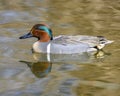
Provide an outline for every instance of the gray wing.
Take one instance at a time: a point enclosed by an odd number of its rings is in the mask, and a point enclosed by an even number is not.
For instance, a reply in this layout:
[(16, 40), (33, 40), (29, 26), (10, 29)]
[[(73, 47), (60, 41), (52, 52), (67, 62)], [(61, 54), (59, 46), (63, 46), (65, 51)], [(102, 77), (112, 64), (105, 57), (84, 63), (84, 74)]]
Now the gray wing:
[(77, 45), (81, 43), (87, 44), (91, 47), (92, 47), (96, 46), (100, 44), (99, 42), (99, 38), (94, 36), (87, 36), (83, 35), (71, 36), (60, 35), (60, 36), (54, 38), (52, 42), (52, 43), (59, 44), (66, 45), (70, 44)]

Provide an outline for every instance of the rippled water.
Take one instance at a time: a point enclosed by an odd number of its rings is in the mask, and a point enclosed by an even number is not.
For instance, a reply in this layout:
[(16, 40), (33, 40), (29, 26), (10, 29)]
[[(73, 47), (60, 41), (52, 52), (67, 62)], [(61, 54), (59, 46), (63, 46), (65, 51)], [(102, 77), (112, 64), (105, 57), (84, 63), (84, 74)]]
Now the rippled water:
[[(120, 1), (118, 0), (69, 0), (35, 0), (0, 0), (0, 27), (1, 31), (0, 34), (0, 65), (0, 96), (120, 96), (120, 79), (119, 75), (120, 71), (120, 59), (119, 61), (120, 53), (120, 5)], [(52, 62), (47, 62), (47, 56), (44, 54), (32, 54), (31, 47), (36, 40), (35, 38), (23, 40), (19, 40), (18, 37), (28, 32), (34, 24), (40, 23), (44, 22), (50, 25), (52, 29), (55, 36), (60, 34), (73, 35), (79, 34), (80, 35), (102, 35), (106, 37), (111, 40), (115, 41), (113, 44), (109, 45), (104, 48), (104, 52), (100, 52), (100, 54), (93, 55), (85, 53), (86, 54), (68, 55), (51, 55)]]

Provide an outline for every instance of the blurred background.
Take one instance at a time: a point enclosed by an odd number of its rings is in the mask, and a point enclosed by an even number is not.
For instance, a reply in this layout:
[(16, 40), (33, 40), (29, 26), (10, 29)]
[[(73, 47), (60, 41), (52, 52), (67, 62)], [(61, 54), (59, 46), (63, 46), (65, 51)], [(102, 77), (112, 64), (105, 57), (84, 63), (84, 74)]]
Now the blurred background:
[[(120, 96), (120, 79), (119, 75), (120, 71), (120, 36), (120, 1), (118, 0), (58, 0), (0, 0), (0, 52), (0, 96)], [(81, 56), (71, 55), (73, 56), (53, 56), (54, 62), (47, 62), (46, 55), (44, 54), (32, 54), (31, 49), (32, 44), (37, 40), (34, 38), (23, 40), (19, 40), (20, 36), (29, 32), (32, 26), (38, 23), (45, 23), (49, 25), (53, 31), (54, 36), (57, 36), (61, 34), (70, 35), (91, 35), (96, 36), (101, 35), (106, 37), (111, 40), (114, 40), (115, 42), (105, 47), (104, 50), (105, 51), (102, 56), (90, 56), (89, 54), (85, 54)], [(55, 57), (60, 57), (56, 59)]]

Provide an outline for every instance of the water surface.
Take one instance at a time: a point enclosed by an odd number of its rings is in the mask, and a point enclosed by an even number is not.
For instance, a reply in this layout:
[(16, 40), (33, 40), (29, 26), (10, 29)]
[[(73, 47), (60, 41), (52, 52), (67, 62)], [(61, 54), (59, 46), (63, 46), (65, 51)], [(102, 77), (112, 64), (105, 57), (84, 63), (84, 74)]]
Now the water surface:
[[(120, 59), (119, 61), (120, 53), (120, 6), (120, 2), (116, 0), (69, 0), (71, 1), (65, 0), (35, 0), (37, 1), (31, 0), (0, 0), (0, 30), (1, 28), (0, 37), (0, 82), (0, 96), (120, 96), (120, 79), (119, 75), (120, 71)], [(24, 40), (19, 40), (18, 37), (28, 32), (29, 32), (32, 26), (38, 23), (47, 23), (52, 28), (54, 36), (62, 34), (69, 35), (94, 35), (92, 36), (102, 35), (106, 37), (111, 40), (115, 41), (113, 44), (109, 45), (104, 48), (105, 53), (102, 56), (86, 54), (78, 55), (61, 56), (57, 55), (52, 57), (53, 62), (47, 62), (47, 57), (42, 54), (32, 54), (31, 47), (36, 40), (35, 38), (28, 39)]]

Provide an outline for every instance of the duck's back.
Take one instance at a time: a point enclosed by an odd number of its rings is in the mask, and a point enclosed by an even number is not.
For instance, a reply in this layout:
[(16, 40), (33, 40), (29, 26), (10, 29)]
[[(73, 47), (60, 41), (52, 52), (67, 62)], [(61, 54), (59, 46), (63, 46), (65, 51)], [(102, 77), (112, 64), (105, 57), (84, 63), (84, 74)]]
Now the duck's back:
[(89, 44), (90, 47), (91, 45), (91, 47), (96, 45), (97, 44), (101, 43), (99, 42), (100, 38), (93, 36), (89, 36), (83, 35), (71, 36), (61, 35), (59, 36), (54, 38), (54, 40), (52, 42), (56, 44), (61, 44), (65, 45), (70, 44), (79, 45), (77, 44), (84, 43)]

